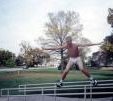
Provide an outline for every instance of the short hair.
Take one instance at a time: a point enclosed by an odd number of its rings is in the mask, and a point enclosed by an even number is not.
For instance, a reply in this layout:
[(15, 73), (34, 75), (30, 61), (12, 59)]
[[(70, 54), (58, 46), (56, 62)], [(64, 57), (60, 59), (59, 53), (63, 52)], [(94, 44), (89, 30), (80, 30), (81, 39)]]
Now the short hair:
[(72, 37), (71, 36), (67, 36), (66, 39), (66, 41), (72, 41)]

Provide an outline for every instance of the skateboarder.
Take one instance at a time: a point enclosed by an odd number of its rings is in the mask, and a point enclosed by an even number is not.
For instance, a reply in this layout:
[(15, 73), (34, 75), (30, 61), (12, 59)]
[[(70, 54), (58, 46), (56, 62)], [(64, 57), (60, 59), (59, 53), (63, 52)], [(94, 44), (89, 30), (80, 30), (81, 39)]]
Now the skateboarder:
[(71, 36), (68, 36), (66, 39), (66, 43), (64, 45), (53, 48), (44, 48), (44, 50), (54, 50), (63, 49), (67, 49), (68, 50), (69, 60), (67, 64), (65, 69), (62, 74), (61, 79), (56, 85), (58, 86), (56, 87), (61, 87), (63, 85), (63, 81), (66, 77), (66, 76), (68, 73), (70, 69), (73, 64), (77, 64), (80, 70), (85, 76), (89, 78), (89, 81), (90, 79), (92, 83), (95, 87), (97, 85), (97, 81), (91, 76), (87, 68), (84, 67), (83, 62), (81, 58), (79, 52), (80, 54), (79, 47), (84, 47), (96, 45), (100, 45), (102, 43), (94, 44), (77, 44), (72, 42), (72, 40)]

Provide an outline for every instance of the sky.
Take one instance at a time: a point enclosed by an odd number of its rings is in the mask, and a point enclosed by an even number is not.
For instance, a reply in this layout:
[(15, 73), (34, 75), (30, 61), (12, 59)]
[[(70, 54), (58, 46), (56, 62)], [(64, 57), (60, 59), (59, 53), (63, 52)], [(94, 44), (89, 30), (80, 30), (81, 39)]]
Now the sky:
[[(104, 0), (0, 0), (0, 48), (2, 48), (10, 51), (16, 54), (17, 55), (20, 51), (20, 47), (19, 45), (23, 40), (28, 41), (33, 45), (33, 46), (38, 47), (38, 45), (34, 40), (38, 39), (38, 37), (43, 37), (44, 33), (44, 26), (45, 24), (48, 20), (48, 13), (53, 12), (51, 13), (56, 13), (59, 11), (74, 11), (79, 13), (80, 17), (80, 23), (84, 25), (83, 26), (82, 35), (90, 40), (94, 43), (97, 43), (103, 41), (103, 38), (104, 40), (105, 36), (110, 35), (112, 29), (111, 29), (109, 24), (107, 22), (108, 8), (112, 8), (113, 6), (113, 0), (108, 0), (110, 1)], [(97, 51), (98, 47), (93, 47), (92, 49), (93, 51)]]

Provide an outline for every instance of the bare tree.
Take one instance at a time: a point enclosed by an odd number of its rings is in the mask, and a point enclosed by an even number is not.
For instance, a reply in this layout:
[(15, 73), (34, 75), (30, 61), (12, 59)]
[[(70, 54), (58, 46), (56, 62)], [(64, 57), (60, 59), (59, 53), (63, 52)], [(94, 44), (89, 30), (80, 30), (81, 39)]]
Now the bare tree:
[(21, 54), (25, 57), (32, 48), (29, 42), (25, 41), (23, 41), (18, 45), (20, 46), (20, 50)]

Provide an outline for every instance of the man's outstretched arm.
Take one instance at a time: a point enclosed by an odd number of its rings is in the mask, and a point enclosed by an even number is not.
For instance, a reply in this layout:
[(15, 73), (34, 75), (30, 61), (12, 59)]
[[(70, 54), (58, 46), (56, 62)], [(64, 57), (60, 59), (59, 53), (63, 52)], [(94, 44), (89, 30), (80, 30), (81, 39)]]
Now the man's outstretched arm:
[(101, 41), (100, 43), (90, 44), (78, 44), (79, 47), (84, 47), (97, 45), (101, 45), (102, 43)]

